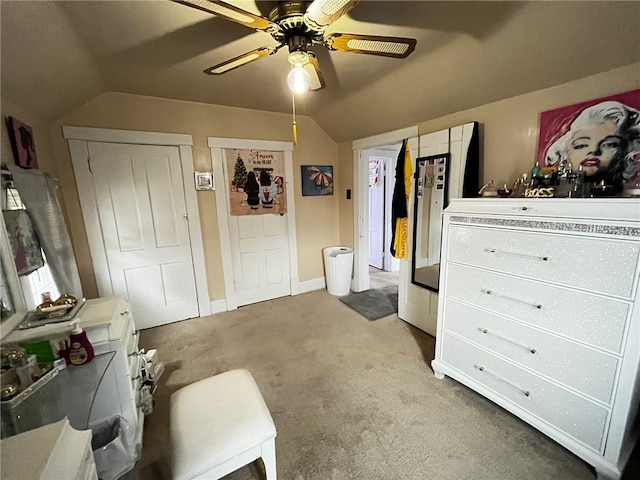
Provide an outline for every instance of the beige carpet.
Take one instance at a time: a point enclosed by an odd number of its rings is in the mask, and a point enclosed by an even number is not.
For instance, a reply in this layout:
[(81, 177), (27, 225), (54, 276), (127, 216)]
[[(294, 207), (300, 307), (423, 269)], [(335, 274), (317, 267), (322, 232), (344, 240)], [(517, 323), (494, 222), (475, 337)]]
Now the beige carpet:
[[(146, 418), (143, 455), (128, 479), (169, 480), (168, 396), (184, 385), (232, 368), (244, 367), (253, 373), (272, 414), (278, 433), (276, 445), (279, 480), (407, 480), (592, 479), (596, 477), (588, 465), (528, 425), (451, 379), (437, 380), (429, 366), (434, 354), (434, 339), (402, 321), (393, 315), (371, 323), (324, 290), (243, 307), (237, 310), (200, 319), (191, 320), (143, 331), (140, 344), (146, 348), (156, 347), (167, 368), (157, 391), (155, 411)], [(259, 479), (255, 466), (243, 468), (224, 478), (231, 480)]]

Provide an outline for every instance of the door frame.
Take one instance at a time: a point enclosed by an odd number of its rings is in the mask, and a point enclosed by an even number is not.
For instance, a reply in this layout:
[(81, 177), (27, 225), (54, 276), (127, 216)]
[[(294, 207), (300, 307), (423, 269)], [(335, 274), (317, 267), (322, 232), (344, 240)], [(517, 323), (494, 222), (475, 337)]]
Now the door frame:
[(227, 312), (238, 308), (238, 302), (235, 290), (235, 281), (233, 271), (231, 242), (229, 218), (229, 195), (227, 182), (225, 180), (222, 150), (227, 148), (234, 149), (249, 149), (279, 151), (284, 152), (285, 172), (285, 186), (287, 205), (286, 215), (289, 249), (290, 287), (290, 295), (296, 295), (300, 293), (300, 288), (298, 274), (298, 263), (295, 212), (293, 169), (293, 142), (288, 142), (231, 138), (207, 137), (208, 143), (211, 153), (214, 177), (219, 179), (216, 185), (216, 207), (218, 220)]
[[(352, 284), (352, 291), (357, 292), (368, 290), (370, 286), (369, 265), (368, 261), (369, 253), (369, 221), (368, 214), (369, 208), (368, 185), (368, 175), (364, 175), (368, 170), (368, 158), (365, 151), (371, 149), (401, 142), (405, 139), (411, 139), (417, 143), (418, 135), (418, 125), (353, 141), (353, 156), (355, 201), (354, 210), (354, 274)], [(400, 261), (400, 282), (402, 282), (403, 272), (407, 262)]]
[(92, 175), (89, 169), (88, 158), (88, 142), (96, 142), (143, 145), (174, 146), (178, 148), (181, 166), (186, 208), (187, 212), (193, 269), (200, 317), (210, 315), (212, 311), (208, 290), (199, 211), (194, 183), (194, 174), (192, 150), (193, 142), (192, 135), (82, 127), (63, 126), (63, 136), (68, 142), (84, 222), (99, 294), (101, 296), (112, 296), (113, 292), (95, 197), (85, 192), (81, 192), (77, 185), (81, 183), (89, 186), (93, 190)]

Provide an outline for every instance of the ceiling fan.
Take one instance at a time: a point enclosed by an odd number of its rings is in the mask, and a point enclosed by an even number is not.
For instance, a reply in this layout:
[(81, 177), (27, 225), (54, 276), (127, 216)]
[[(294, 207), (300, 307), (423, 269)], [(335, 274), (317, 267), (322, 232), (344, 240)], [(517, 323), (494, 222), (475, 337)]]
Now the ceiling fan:
[(315, 45), (322, 45), (330, 50), (399, 58), (406, 58), (415, 48), (417, 40), (409, 38), (340, 33), (332, 33), (325, 36), (325, 29), (357, 5), (358, 0), (279, 1), (266, 18), (252, 13), (220, 0), (171, 0), (173, 1), (226, 19), (269, 34), (280, 44), (276, 46), (263, 46), (203, 70), (205, 74), (219, 75), (256, 60), (276, 53), (282, 46), (287, 46), (289, 51), (289, 61), (294, 67), (289, 78), (290, 87), (295, 91), (291, 78), (300, 72), (305, 77), (309, 76), (307, 87), (313, 90), (323, 89), (325, 85), (316, 56), (310, 49)]

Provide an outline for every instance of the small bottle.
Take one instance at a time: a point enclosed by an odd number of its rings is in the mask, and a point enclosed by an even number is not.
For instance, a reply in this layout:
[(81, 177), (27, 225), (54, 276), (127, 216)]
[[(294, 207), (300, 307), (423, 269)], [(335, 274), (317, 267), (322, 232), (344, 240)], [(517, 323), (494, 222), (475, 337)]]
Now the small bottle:
[(94, 350), (86, 334), (79, 325), (78, 320), (74, 321), (75, 325), (69, 337), (69, 347), (67, 352), (69, 364), (80, 365), (90, 362), (94, 357)]
[(541, 170), (537, 162), (535, 162), (533, 167), (531, 171), (531, 188), (535, 188), (540, 186), (542, 180), (540, 177), (540, 172)]
[(492, 179), (490, 182), (486, 184), (480, 189), (479, 194), (483, 197), (497, 197), (498, 195), (497, 189)]
[(573, 189), (569, 196), (575, 198), (580, 198), (584, 197), (584, 190), (585, 186), (584, 185), (585, 173), (582, 165), (579, 165), (578, 171), (575, 174), (575, 178), (573, 184)]

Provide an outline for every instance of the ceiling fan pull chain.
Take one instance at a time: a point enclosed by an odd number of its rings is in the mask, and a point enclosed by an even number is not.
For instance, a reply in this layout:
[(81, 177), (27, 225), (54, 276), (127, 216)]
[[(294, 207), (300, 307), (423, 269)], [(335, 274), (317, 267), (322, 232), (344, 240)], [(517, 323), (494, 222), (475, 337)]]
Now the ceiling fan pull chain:
[(293, 115), (293, 125), (292, 123), (293, 131), (293, 141), (294, 145), (297, 145), (297, 128), (295, 110), (295, 93), (291, 92), (292, 97)]

